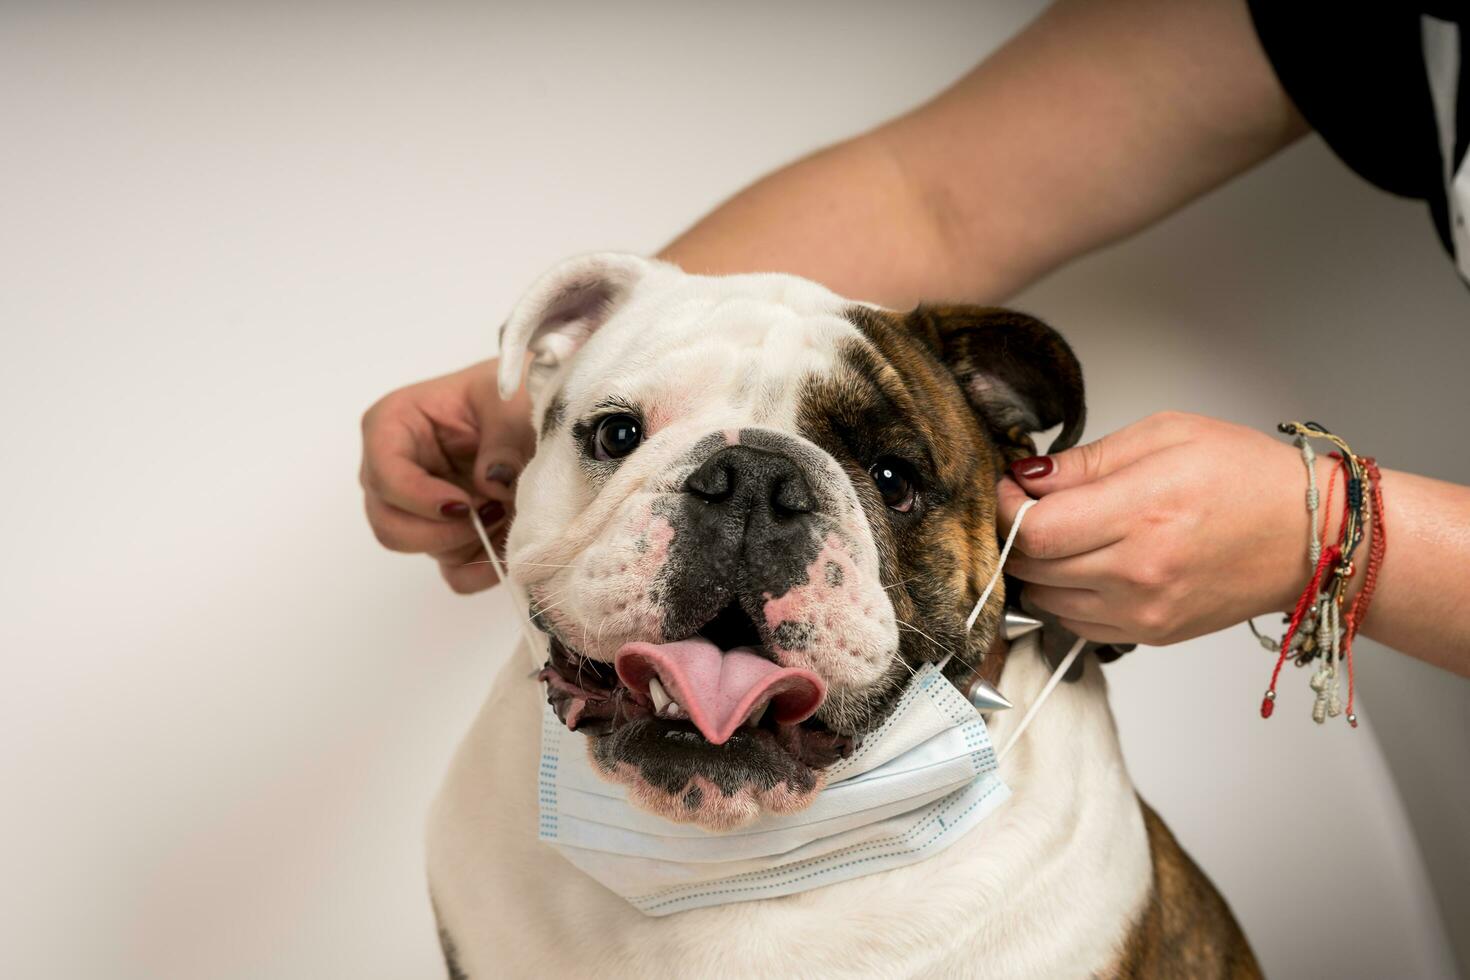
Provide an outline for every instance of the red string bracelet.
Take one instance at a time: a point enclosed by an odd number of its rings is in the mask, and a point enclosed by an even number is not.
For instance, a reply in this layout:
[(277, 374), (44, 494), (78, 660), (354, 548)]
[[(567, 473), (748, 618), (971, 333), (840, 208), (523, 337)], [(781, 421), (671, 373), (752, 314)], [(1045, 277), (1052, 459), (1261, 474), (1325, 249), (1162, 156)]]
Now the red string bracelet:
[(1381, 473), (1374, 459), (1366, 457), (1362, 461), (1371, 481), (1370, 497), (1372, 517), (1370, 552), (1363, 584), (1348, 613), (1343, 645), (1343, 652), (1348, 670), (1348, 694), (1346, 710), (1347, 721), (1355, 728), (1358, 724), (1354, 710), (1355, 680), (1352, 643), (1371, 605), (1386, 548), (1386, 531), (1382, 498)]
[(1323, 552), (1311, 579), (1299, 598), (1280, 645), (1280, 652), (1267, 690), (1261, 705), (1261, 717), (1270, 718), (1274, 710), (1277, 684), (1281, 670), (1289, 653), (1291, 642), (1303, 618), (1315, 599), (1325, 570), (1333, 564), (1341, 553), (1339, 545), (1333, 545)]

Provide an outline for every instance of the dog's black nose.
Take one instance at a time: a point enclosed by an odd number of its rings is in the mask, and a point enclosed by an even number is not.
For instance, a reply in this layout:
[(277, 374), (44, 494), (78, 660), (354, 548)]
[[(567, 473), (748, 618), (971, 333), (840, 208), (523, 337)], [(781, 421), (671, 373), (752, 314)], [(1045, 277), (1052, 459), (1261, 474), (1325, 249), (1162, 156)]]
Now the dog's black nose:
[(707, 459), (685, 482), (686, 491), (707, 503), (740, 515), (751, 521), (761, 518), (783, 520), (814, 512), (817, 501), (801, 469), (789, 458), (783, 454), (736, 444), (720, 450)]
[(824, 506), (797, 461), (777, 447), (766, 448), (744, 444), (720, 447), (684, 480), (683, 504), (671, 518), (677, 527), (668, 564), (678, 571), (663, 588), (665, 635), (680, 637), (692, 634), (732, 601), (767, 594), (779, 596), (805, 581), (826, 536), (826, 525), (818, 520)]

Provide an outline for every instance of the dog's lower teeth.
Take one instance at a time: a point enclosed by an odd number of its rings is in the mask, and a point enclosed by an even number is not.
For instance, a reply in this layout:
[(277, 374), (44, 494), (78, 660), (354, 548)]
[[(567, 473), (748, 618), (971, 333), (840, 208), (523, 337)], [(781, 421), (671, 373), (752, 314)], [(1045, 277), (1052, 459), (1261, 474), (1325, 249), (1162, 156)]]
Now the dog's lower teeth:
[(673, 702), (657, 678), (652, 678), (649, 682), (649, 694), (653, 702), (656, 715), (664, 715), (667, 706)]
[(658, 717), (677, 720), (687, 718), (687, 712), (675, 701), (670, 696), (657, 678), (651, 678), (649, 682), (649, 695), (654, 705), (654, 714)]
[(767, 701), (754, 708), (745, 721), (746, 727), (757, 727), (760, 723), (768, 707), (770, 702)]

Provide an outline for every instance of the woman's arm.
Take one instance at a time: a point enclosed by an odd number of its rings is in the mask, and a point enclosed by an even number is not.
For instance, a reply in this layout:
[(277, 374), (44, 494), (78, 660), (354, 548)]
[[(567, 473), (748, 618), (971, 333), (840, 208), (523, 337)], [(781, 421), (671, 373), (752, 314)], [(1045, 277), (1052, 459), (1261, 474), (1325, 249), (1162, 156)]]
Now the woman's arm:
[[(1299, 452), (1283, 440), (1243, 426), (1194, 415), (1161, 412), (1093, 442), (1052, 456), (1020, 461), (1000, 487), (1000, 522), (1007, 529), (1027, 495), (1040, 499), (1022, 524), (1008, 570), (1026, 583), (1027, 597), (1080, 635), (1102, 642), (1140, 641), (1164, 646), (1233, 625), (1248, 618), (1291, 609), (1312, 573), (1307, 557), (1306, 476)], [(1385, 469), (1381, 475), (1386, 550), (1362, 633), (1428, 662), (1470, 677), (1470, 488)], [(1327, 544), (1340, 539), (1344, 494), (1339, 481), (1322, 536)], [(1362, 589), (1368, 563), (1368, 538), (1355, 554), (1349, 601)], [(1335, 464), (1322, 455), (1315, 466), (1324, 509)]]
[(1382, 479), (1387, 547), (1375, 597), (1362, 628), (1363, 633), (1397, 650), (1470, 678), (1470, 488), (1411, 474), (1384, 469)]
[(670, 245), (662, 254), (692, 272), (787, 271), (815, 279), (841, 293), (903, 309), (921, 300), (958, 299), (996, 302), (1072, 258), (1136, 232), (1283, 148), (1308, 130), (1277, 82), (1256, 38), (1244, 0), (1063, 0), (936, 99), (897, 119), (780, 170), (733, 197)]

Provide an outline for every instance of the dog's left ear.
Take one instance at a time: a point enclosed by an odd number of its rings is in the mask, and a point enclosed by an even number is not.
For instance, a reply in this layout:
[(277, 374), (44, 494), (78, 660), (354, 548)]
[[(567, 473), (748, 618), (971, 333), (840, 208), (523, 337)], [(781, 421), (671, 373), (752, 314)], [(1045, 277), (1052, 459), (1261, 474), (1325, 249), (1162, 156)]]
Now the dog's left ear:
[(1031, 434), (1060, 424), (1062, 428), (1047, 451), (1056, 452), (1077, 444), (1086, 418), (1081, 366), (1071, 348), (1058, 332), (1034, 317), (1002, 308), (967, 306), (920, 306), (908, 315), (909, 329), (933, 351), (955, 377), (963, 392), (1009, 462), (1037, 453)]
[(632, 254), (605, 252), (583, 255), (562, 262), (538, 279), (520, 300), (501, 329), (498, 385), (502, 399), (507, 399), (520, 387), (522, 368), (528, 352), (531, 356), (528, 381), (534, 395), (540, 383), (570, 358), (624, 304), (637, 284), (654, 270), (668, 267)]

